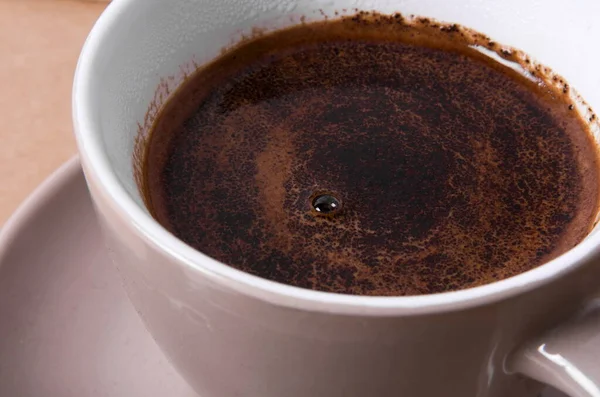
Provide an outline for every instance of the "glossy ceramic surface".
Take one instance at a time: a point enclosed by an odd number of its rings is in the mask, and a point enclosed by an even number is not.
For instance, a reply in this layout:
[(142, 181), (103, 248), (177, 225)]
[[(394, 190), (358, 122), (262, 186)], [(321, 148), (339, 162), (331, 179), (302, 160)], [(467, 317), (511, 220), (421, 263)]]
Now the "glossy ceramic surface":
[[(299, 22), (303, 16), (309, 21), (359, 9), (422, 15), (468, 26), (490, 35), (498, 43), (519, 47), (567, 78), (594, 108), (600, 108), (600, 75), (597, 70), (600, 52), (592, 51), (600, 34), (600, 2), (581, 0), (566, 5), (563, 1), (483, 0), (224, 0), (217, 2), (210, 0), (118, 0), (111, 4), (90, 35), (81, 56), (74, 88), (74, 121), (83, 167), (106, 243), (124, 281), (128, 295), (156, 341), (190, 385), (201, 395), (227, 397), (341, 397), (388, 396), (509, 397), (534, 396), (542, 386), (531, 378), (554, 384), (576, 397), (599, 396), (597, 374), (590, 365), (600, 352), (594, 340), (579, 352), (581, 341), (569, 337), (580, 334), (584, 323), (573, 322), (558, 337), (557, 349), (544, 356), (527, 354), (545, 343), (542, 335), (568, 321), (596, 298), (600, 289), (600, 235), (597, 229), (579, 246), (543, 266), (504, 281), (462, 291), (413, 297), (379, 298), (321, 293), (270, 282), (233, 269), (188, 247), (157, 224), (143, 206), (136, 188), (132, 164), (136, 137), (146, 138), (156, 112), (179, 82), (197, 66), (217, 56), (220, 50), (256, 27), (275, 28)], [(556, 355), (570, 362), (556, 368)], [(554, 380), (559, 370), (561, 382)]]

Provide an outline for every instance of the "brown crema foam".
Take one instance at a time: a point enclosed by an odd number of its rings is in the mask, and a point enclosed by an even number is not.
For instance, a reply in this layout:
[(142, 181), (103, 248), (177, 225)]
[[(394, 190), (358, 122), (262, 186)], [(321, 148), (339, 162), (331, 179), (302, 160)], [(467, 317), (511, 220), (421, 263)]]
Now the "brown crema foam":
[[(545, 263), (572, 248), (591, 231), (598, 211), (598, 153), (587, 123), (575, 112), (568, 96), (558, 88), (535, 81), (479, 52), (456, 24), (441, 30), (428, 23), (408, 25), (401, 16), (362, 15), (302, 25), (248, 39), (192, 75), (172, 96), (157, 118), (146, 151), (142, 191), (151, 214), (176, 236), (198, 250), (226, 264), (267, 279), (309, 289), (348, 294), (390, 296), (426, 294), (468, 288), (511, 277)], [(314, 197), (329, 193), (341, 203), (333, 215), (319, 213), (312, 207)]]

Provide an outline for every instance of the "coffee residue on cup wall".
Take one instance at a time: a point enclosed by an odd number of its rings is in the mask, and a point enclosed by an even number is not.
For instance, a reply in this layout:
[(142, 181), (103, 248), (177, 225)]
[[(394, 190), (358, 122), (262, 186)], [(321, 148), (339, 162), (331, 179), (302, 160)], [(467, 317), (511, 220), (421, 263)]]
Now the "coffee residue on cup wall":
[[(405, 29), (424, 30), (429, 34), (436, 34), (450, 39), (455, 38), (463, 43), (467, 41), (473, 46), (490, 56), (495, 56), (511, 64), (513, 68), (518, 69), (529, 78), (551, 88), (553, 92), (562, 92), (568, 110), (577, 112), (589, 125), (591, 133), (596, 137), (600, 136), (600, 124), (594, 111), (570, 85), (565, 78), (556, 73), (550, 68), (538, 62), (523, 51), (500, 43), (485, 35), (467, 27), (454, 23), (442, 22), (432, 18), (398, 13), (387, 15), (371, 11), (362, 11), (358, 9), (341, 9), (328, 16), (323, 10), (314, 10), (321, 15), (321, 21), (309, 21), (305, 15), (297, 19), (290, 17), (290, 26), (301, 24), (326, 23), (333, 20), (343, 20), (360, 25), (371, 24), (379, 26), (386, 26), (390, 29)], [(143, 120), (139, 123), (133, 151), (133, 173), (138, 188), (142, 192), (144, 170), (143, 166), (150, 134), (157, 116), (167, 100), (191, 75), (200, 71), (205, 66), (193, 59), (180, 66), (180, 72), (173, 76), (161, 77), (160, 81)], [(233, 50), (247, 42), (268, 33), (272, 30), (256, 26), (247, 34), (243, 35), (221, 50), (221, 55)]]

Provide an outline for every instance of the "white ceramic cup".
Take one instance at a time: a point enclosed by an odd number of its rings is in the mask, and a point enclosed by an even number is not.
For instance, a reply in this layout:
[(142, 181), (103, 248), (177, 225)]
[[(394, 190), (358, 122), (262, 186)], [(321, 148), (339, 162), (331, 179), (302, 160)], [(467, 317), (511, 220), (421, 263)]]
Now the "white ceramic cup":
[(84, 170), (111, 256), (123, 277), (128, 294), (157, 343), (201, 397), (340, 397), (391, 396), (506, 397), (535, 396), (542, 382), (549, 383), (575, 397), (600, 396), (600, 318), (593, 303), (600, 286), (600, 234), (594, 232), (573, 250), (538, 268), (503, 281), (467, 290), (415, 297), (363, 297), (315, 292), (272, 282), (239, 271), (218, 262), (187, 246), (155, 222), (143, 205), (135, 181), (132, 163), (136, 136), (146, 134), (156, 112), (183, 78), (198, 66), (218, 56), (221, 49), (258, 27), (272, 29), (298, 22), (303, 15), (308, 22), (355, 8), (426, 16), (471, 27), (486, 34), (498, 42), (520, 48), (566, 77), (594, 109), (600, 109), (600, 50), (600, 2), (593, 0), (369, 0), (114, 0), (96, 24), (81, 55), (74, 86), (74, 123)]

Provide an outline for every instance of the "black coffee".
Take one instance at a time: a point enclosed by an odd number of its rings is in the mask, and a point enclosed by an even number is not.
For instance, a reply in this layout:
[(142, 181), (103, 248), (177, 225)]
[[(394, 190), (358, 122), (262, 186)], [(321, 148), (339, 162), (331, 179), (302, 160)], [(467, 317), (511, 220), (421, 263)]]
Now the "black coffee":
[(525, 272), (569, 250), (591, 231), (598, 209), (598, 155), (587, 125), (575, 112), (565, 92), (513, 70), (472, 47), (464, 29), (455, 25), (440, 27), (425, 19), (409, 26), (402, 17), (360, 14), (351, 18), (299, 26), (246, 40), (191, 77), (172, 97), (155, 122), (145, 160), (143, 191), (149, 210), (158, 221), (187, 244), (227, 264), (254, 275), (290, 285), (317, 290), (360, 295), (415, 295), (455, 290), (485, 284)]

